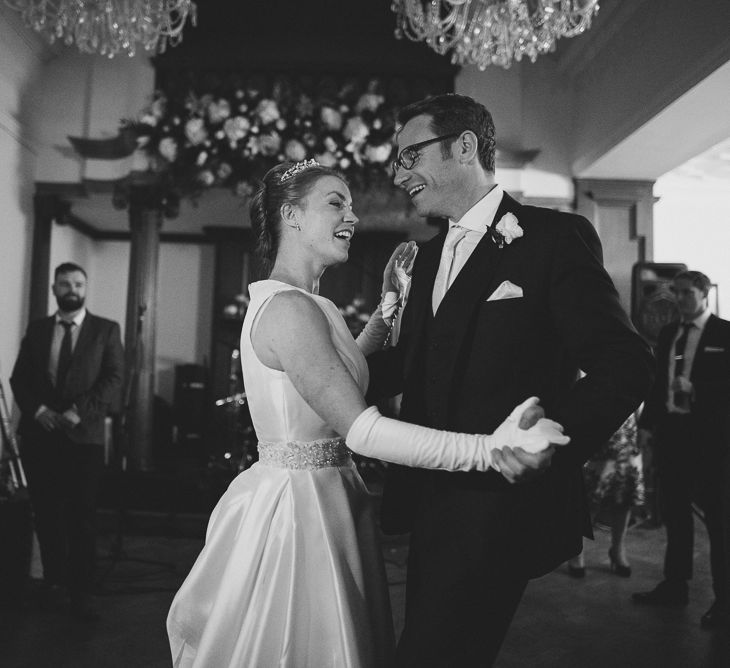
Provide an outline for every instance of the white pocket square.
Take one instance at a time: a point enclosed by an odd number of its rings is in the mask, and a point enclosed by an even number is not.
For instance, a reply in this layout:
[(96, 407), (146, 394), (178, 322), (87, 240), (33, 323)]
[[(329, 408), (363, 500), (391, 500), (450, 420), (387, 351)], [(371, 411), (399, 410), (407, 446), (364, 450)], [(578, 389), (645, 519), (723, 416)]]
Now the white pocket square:
[(523, 298), (523, 291), (521, 287), (507, 280), (502, 282), (492, 294), (488, 298), (486, 301), (493, 301), (506, 299)]
[(704, 348), (704, 352), (710, 353), (711, 352), (725, 352), (725, 348), (721, 347), (711, 346), (705, 346)]

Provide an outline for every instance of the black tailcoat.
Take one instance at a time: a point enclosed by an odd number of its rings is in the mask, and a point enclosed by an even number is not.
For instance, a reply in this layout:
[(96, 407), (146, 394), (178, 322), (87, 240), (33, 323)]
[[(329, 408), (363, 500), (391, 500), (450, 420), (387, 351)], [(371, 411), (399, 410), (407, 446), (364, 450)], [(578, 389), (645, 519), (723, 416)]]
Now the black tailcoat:
[[(371, 398), (403, 391), (401, 419), (426, 426), (468, 433), (492, 433), (518, 403), (533, 395), (540, 397), (547, 416), (560, 422), (572, 441), (556, 454), (548, 472), (531, 482), (511, 485), (497, 472), (450, 473), (391, 467), (385, 488), (382, 519), (385, 530), (400, 532), (412, 529), (413, 522), (435, 526), (474, 520), (471, 532), (487, 537), (494, 530), (496, 540), (485, 542), (490, 558), (509, 565), (516, 572), (532, 578), (544, 574), (581, 550), (581, 535), (592, 535), (581, 475), (582, 464), (646, 397), (653, 378), (653, 357), (646, 343), (635, 331), (620, 304), (615, 287), (603, 267), (601, 244), (593, 227), (584, 217), (520, 204), (505, 193), (492, 225), (508, 212), (514, 213), (525, 234), (500, 248), (489, 233), (484, 236), (446, 294), (435, 317), (431, 313), (431, 297), (445, 232), (420, 247), (397, 347), (371, 358)], [(506, 279), (523, 288), (522, 298), (487, 301), (496, 288)], [(448, 570), (456, 565), (444, 563), (437, 567)], [(478, 554), (469, 563), (482, 564)], [(433, 498), (449, 498), (443, 504)]]

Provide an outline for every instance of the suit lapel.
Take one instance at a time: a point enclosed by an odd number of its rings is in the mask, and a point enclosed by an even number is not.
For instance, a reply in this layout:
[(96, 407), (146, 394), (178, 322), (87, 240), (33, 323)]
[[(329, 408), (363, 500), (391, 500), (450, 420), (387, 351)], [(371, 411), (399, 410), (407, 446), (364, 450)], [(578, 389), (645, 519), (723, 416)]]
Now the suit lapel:
[(716, 332), (716, 329), (715, 329), (718, 319), (714, 314), (710, 314), (698, 342), (698, 351), (707, 343), (707, 339), (713, 340)]
[(657, 353), (657, 374), (660, 379), (664, 379), (661, 385), (663, 389), (663, 402), (666, 402), (666, 395), (670, 381), (669, 374), (669, 370), (670, 358), (673, 354), (674, 341), (680, 326), (679, 320), (670, 324), (666, 331), (666, 340), (658, 342)]
[[(510, 245), (499, 249), (488, 230), (447, 292), (437, 312), (437, 321), (448, 331), (450, 344), (444, 354), (450, 356), (449, 365), (453, 368), (469, 323), (475, 308), (492, 281), (505, 254), (512, 252)], [(413, 310), (409, 318), (412, 330), (405, 361), (405, 375), (409, 374), (420, 350), (422, 338), (426, 330), (427, 318), (431, 315), (433, 287), (446, 234), (446, 230), (422, 247), (418, 257), (408, 307)], [(522, 206), (505, 193), (494, 217), (490, 224), (491, 230), (506, 212), (513, 212), (518, 218)]]
[(71, 363), (73, 368), (83, 356), (82, 351), (88, 349), (88, 345), (92, 337), (94, 327), (93, 320), (93, 316), (87, 312), (81, 326), (77, 340), (72, 354)]
[(94, 327), (93, 316), (87, 311), (86, 315), (82, 323), (77, 340), (72, 353), (70, 365), (66, 378), (65, 386), (68, 386), (70, 380), (79, 366), (83, 364), (85, 355), (85, 351), (88, 351), (90, 343), (93, 337)]
[[(466, 303), (472, 304), (482, 293), (491, 282), (504, 256), (505, 252), (509, 250), (508, 246), (500, 248), (493, 238), (491, 232), (497, 223), (508, 211), (517, 214), (520, 205), (505, 193), (494, 217), (489, 226), (489, 230), (485, 233), (477, 246), (447, 292), (439, 309), (439, 317), (442, 310), (450, 312), (456, 310), (449, 305), (455, 304), (461, 314), (467, 313)], [(450, 318), (458, 314), (450, 313)]]
[[(448, 365), (450, 381), (465, 337), (476, 310), (484, 299), (504, 258), (515, 251), (516, 247), (509, 245), (499, 248), (488, 231), (483, 237), (450, 287), (440, 305), (434, 322), (442, 333), (446, 333), (449, 343), (443, 353), (444, 357), (443, 362)], [(508, 212), (512, 212), (519, 218), (521, 207), (515, 200), (505, 193), (490, 226), (493, 229), (497, 222)]]
[(417, 266), (414, 271), (412, 285), (407, 306), (411, 311), (409, 318), (412, 328), (410, 340), (405, 359), (405, 374), (407, 375), (413, 364), (416, 354), (420, 351), (422, 338), (426, 329), (427, 320), (431, 315), (433, 286), (440, 261), (441, 252), (447, 231), (443, 231), (430, 241), (422, 246), (417, 257)]
[(691, 378), (694, 378), (697, 371), (702, 368), (705, 358), (704, 350), (706, 345), (711, 344), (715, 337), (715, 328), (717, 321), (717, 317), (711, 314), (706, 323), (697, 344), (691, 372)]
[(43, 368), (48, 381), (50, 384), (52, 381), (50, 370), (50, 361), (52, 344), (55, 324), (55, 315), (46, 318), (41, 331), (41, 337), (40, 341), (41, 349), (44, 361), (44, 366)]

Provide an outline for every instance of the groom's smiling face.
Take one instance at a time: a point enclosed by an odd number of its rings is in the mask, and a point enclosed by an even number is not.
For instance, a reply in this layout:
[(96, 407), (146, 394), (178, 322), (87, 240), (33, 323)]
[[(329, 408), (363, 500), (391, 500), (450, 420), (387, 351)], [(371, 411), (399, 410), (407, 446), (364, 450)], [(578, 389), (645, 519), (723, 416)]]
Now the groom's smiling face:
[[(451, 217), (458, 208), (458, 203), (461, 198), (459, 183), (459, 175), (456, 162), (453, 158), (453, 146), (457, 138), (451, 138), (425, 146), (417, 151), (417, 158), (410, 170), (399, 165), (394, 176), (394, 184), (408, 193), (419, 215), (428, 216)], [(397, 136), (398, 156), (405, 149), (438, 136), (431, 127), (431, 117), (425, 114), (413, 117), (402, 127)]]

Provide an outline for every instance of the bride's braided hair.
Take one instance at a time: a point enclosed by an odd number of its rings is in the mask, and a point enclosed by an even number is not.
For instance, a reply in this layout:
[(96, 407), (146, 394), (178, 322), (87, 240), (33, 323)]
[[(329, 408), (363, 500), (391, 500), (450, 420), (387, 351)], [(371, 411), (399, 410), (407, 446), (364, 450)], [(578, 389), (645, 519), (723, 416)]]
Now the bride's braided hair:
[(250, 217), (256, 240), (256, 252), (259, 257), (264, 275), (268, 276), (272, 270), (278, 251), (281, 232), (281, 207), (285, 204), (297, 204), (305, 198), (314, 183), (320, 178), (326, 176), (333, 176), (346, 182), (342, 174), (331, 168), (316, 164), (311, 164), (296, 171), (292, 163), (283, 163), (269, 170), (264, 177), (250, 204)]

